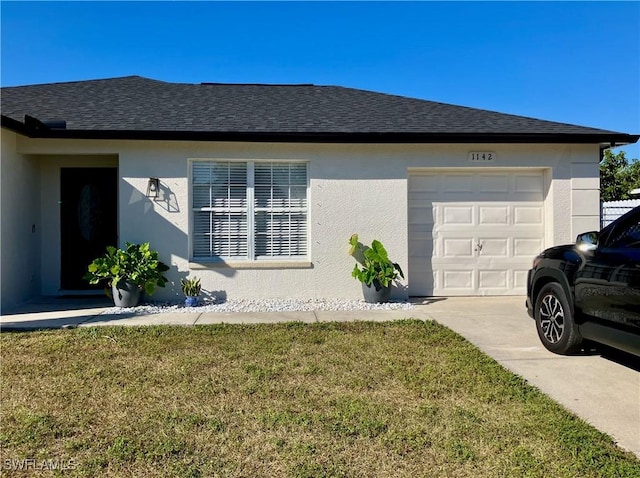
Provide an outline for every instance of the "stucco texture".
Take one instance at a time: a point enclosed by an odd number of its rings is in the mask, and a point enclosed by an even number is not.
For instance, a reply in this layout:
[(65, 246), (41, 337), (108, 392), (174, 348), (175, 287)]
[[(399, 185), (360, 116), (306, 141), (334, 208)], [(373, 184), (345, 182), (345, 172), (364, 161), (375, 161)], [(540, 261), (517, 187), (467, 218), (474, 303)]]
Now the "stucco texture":
[[(406, 271), (408, 259), (407, 191), (409, 170), (421, 169), (530, 168), (545, 171), (545, 246), (571, 242), (578, 230), (597, 229), (599, 215), (597, 173), (599, 150), (598, 145), (437, 145), (382, 145), (235, 143), (30, 139), (3, 135), (2, 181), (3, 297), (5, 292), (5, 241), (24, 241), (30, 234), (5, 232), (21, 222), (19, 217), (5, 215), (5, 199), (25, 196), (15, 187), (5, 188), (5, 183), (15, 183), (15, 177), (28, 184), (59, 182), (59, 169), (62, 164), (89, 165), (104, 161), (117, 165), (119, 177), (119, 243), (149, 241), (171, 268), (168, 274), (171, 284), (157, 293), (157, 299), (175, 299), (182, 296), (179, 286), (179, 278), (196, 275), (201, 278), (204, 292), (222, 298), (272, 297), (277, 298), (362, 298), (360, 284), (350, 276), (354, 261), (348, 254), (348, 237), (356, 232), (365, 244), (374, 239), (382, 241), (392, 258)], [(258, 264), (244, 264), (240, 267), (223, 267), (193, 262), (190, 257), (189, 165), (192, 159), (306, 161), (309, 165), (309, 258), (296, 264), (281, 264), (266, 268)], [(42, 234), (40, 247), (31, 248), (31, 254), (42, 269), (40, 291), (55, 293), (59, 290), (59, 266), (56, 262), (56, 226), (52, 223)], [(35, 199), (29, 210), (54, 222), (59, 218), (58, 204), (49, 197), (56, 192), (49, 187), (46, 200)], [(496, 151), (498, 160), (489, 166), (469, 163), (468, 151)], [(161, 186), (161, 196), (155, 201), (145, 196), (149, 177), (159, 177)], [(394, 298), (407, 297), (407, 280), (394, 290)], [(19, 269), (16, 263), (8, 263), (7, 275)], [(46, 163), (41, 179), (36, 171)], [(19, 172), (14, 172), (17, 163), (21, 164)]]

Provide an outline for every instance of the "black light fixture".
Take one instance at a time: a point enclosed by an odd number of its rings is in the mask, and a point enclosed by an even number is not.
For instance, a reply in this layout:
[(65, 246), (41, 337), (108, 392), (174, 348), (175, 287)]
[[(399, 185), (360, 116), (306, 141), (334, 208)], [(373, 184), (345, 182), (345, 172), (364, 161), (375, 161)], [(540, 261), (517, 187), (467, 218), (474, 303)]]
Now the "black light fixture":
[(147, 191), (146, 196), (151, 199), (157, 199), (159, 196), (160, 187), (160, 183), (159, 178), (152, 177), (148, 179)]

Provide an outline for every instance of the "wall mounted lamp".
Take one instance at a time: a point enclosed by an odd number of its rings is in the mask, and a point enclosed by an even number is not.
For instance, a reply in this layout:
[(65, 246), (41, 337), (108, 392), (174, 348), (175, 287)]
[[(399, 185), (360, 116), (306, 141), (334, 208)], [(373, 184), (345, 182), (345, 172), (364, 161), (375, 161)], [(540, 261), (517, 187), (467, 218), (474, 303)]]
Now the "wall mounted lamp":
[(160, 182), (159, 178), (152, 177), (148, 179), (147, 191), (146, 196), (151, 199), (157, 199), (159, 196), (160, 186)]

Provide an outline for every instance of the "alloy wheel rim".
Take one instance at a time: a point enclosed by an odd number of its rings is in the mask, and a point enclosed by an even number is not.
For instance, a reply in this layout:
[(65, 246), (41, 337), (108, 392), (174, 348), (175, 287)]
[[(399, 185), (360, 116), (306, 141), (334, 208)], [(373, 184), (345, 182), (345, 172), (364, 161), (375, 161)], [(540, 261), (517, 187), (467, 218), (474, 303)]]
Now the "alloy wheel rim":
[(547, 341), (554, 344), (560, 341), (563, 335), (565, 326), (564, 315), (564, 311), (562, 305), (556, 296), (551, 294), (544, 297), (540, 306), (540, 323), (543, 335)]

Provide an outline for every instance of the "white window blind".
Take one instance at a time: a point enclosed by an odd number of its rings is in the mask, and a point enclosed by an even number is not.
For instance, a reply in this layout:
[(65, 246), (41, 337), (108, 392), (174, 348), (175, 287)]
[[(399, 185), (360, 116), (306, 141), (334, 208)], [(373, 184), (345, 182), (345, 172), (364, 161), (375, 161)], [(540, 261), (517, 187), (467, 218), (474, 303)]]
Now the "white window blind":
[(307, 256), (307, 200), (306, 196), (307, 186), (307, 165), (300, 163), (256, 163), (255, 168), (255, 253), (257, 258), (268, 257), (294, 257)]
[(307, 256), (307, 163), (267, 162), (200, 161), (194, 161), (192, 165), (193, 247), (193, 257), (197, 259), (267, 260), (272, 259), (301, 258)]

